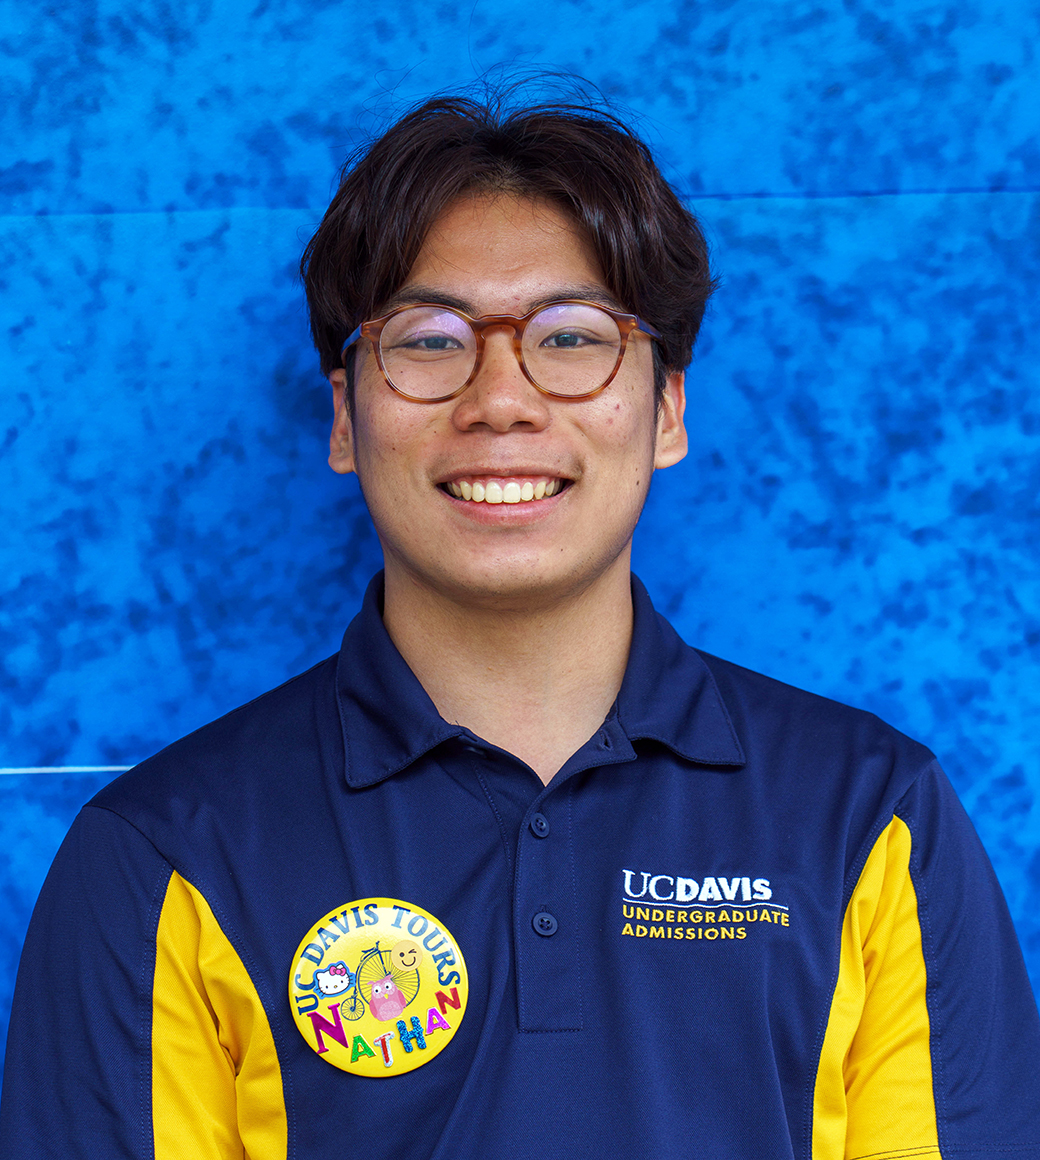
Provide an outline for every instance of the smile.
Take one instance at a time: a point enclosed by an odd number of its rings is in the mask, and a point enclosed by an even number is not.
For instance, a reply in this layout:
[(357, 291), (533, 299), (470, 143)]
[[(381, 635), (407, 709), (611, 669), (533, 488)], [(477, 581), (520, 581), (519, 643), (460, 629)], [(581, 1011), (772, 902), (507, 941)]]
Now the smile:
[(484, 476), (458, 479), (446, 482), (442, 486), (451, 496), (466, 502), (494, 504), (513, 504), (541, 500), (557, 494), (569, 484), (569, 480), (549, 477), (519, 477), (505, 478)]

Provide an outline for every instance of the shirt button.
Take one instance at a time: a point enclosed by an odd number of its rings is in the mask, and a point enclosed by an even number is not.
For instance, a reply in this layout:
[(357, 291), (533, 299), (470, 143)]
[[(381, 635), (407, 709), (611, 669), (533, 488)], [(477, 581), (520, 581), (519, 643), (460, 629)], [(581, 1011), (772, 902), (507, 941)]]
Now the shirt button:
[(547, 818), (542, 813), (537, 813), (532, 816), (529, 825), (531, 830), (536, 837), (543, 838), (547, 837), (550, 831), (550, 825)]
[(542, 911), (535, 914), (532, 919), (532, 925), (536, 933), (544, 937), (549, 937), (556, 933), (558, 927), (558, 923), (556, 919), (551, 913)]

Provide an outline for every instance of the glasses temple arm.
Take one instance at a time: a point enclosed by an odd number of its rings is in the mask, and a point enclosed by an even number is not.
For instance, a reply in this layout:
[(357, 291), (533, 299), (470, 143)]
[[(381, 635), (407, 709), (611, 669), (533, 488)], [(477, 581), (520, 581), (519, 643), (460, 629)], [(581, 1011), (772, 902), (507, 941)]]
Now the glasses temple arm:
[(341, 348), (341, 360), (349, 348), (361, 337), (362, 331), (362, 327), (358, 326), (350, 335), (343, 344)]
[[(637, 328), (656, 339), (661, 340), (662, 336), (658, 330), (637, 316), (634, 316)], [(361, 333), (359, 331), (355, 333)]]

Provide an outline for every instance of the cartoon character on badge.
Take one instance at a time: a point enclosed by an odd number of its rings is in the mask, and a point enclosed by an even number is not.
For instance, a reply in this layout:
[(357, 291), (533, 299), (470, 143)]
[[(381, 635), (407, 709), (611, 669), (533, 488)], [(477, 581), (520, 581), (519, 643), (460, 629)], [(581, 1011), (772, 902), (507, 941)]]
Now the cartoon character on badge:
[(390, 953), (391, 961), (395, 972), (405, 972), (417, 970), (422, 961), (423, 953), (419, 944), (409, 939), (404, 939), (395, 943)]
[(371, 984), (370, 998), (372, 1014), (381, 1022), (387, 1022), (395, 1019), (401, 1015), (407, 1005), (408, 1001), (395, 982), (390, 973)]
[(340, 994), (347, 990), (355, 984), (356, 976), (342, 960), (330, 965), (327, 969), (314, 971), (314, 981), (319, 991), (324, 995), (328, 996)]

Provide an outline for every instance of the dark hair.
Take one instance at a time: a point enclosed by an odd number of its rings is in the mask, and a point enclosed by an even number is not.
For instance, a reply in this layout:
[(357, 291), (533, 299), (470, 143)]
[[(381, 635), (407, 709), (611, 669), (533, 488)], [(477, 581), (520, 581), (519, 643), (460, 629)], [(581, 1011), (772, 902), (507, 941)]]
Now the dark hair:
[[(589, 104), (541, 104), (509, 111), (499, 102), (481, 103), (467, 97), (435, 98), (410, 111), (343, 169), (339, 189), (303, 255), (301, 269), (309, 306), (312, 333), (324, 375), (341, 366), (341, 345), (359, 323), (374, 316), (406, 280), (433, 222), (461, 195), (474, 192), (503, 193), (548, 200), (567, 211), (584, 229), (611, 291), (623, 308), (639, 315), (662, 333), (663, 343), (655, 343), (655, 384), (660, 395), (666, 371), (686, 368), (708, 299), (713, 289), (705, 240), (698, 224), (661, 175), (646, 145), (618, 118)], [(352, 368), (348, 366), (348, 402), (352, 394)]]

